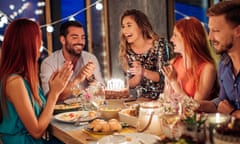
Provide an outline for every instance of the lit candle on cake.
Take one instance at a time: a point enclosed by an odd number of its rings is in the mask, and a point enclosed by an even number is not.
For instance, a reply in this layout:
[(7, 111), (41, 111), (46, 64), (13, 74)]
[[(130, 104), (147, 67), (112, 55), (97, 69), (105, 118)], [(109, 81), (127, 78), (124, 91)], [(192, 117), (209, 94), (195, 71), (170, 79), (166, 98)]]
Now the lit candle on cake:
[(128, 86), (127, 88), (123, 80), (121, 79), (113, 78), (115, 79), (111, 79), (107, 81), (107, 89), (105, 91), (106, 98), (126, 98), (128, 95)]

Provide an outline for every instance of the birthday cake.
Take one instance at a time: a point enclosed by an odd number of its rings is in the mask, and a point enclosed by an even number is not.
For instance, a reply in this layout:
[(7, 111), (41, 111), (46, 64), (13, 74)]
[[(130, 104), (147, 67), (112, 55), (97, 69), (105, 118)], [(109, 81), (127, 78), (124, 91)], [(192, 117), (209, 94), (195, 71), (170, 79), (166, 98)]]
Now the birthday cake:
[(235, 121), (227, 124), (222, 125), (214, 129), (214, 134), (213, 139), (214, 143), (219, 144), (240, 144), (240, 119), (236, 119)]
[(110, 79), (112, 80), (108, 80), (107, 83), (107, 88), (105, 88), (105, 95), (106, 99), (116, 99), (125, 98), (129, 97), (129, 91), (127, 82), (120, 79)]
[(119, 90), (105, 89), (105, 98), (108, 99), (116, 99), (125, 98), (129, 97), (129, 92), (128, 88), (123, 88)]

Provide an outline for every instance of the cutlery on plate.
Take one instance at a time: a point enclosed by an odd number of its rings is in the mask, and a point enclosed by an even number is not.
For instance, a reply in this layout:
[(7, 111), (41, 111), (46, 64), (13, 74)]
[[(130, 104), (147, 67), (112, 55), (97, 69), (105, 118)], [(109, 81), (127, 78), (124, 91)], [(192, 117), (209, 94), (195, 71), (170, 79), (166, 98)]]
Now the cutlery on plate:
[(79, 126), (81, 122), (82, 123), (84, 122), (82, 122), (84, 119), (85, 121), (88, 116), (87, 112), (86, 114), (81, 115), (75, 118), (73, 121), (76, 121), (74, 125), (75, 125)]

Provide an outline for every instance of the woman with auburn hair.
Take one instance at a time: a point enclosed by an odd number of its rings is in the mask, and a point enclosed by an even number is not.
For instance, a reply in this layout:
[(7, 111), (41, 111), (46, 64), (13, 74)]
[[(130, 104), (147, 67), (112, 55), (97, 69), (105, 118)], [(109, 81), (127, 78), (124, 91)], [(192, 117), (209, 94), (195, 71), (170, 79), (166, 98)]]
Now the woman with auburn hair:
[(152, 28), (152, 26), (149, 21), (147, 17), (144, 13), (140, 11), (135, 9), (126, 10), (121, 17), (120, 23), (121, 23), (120, 39), (119, 54), (119, 58), (123, 68), (124, 72), (129, 74), (129, 85), (132, 89), (136, 88), (141, 94), (141, 98), (147, 100), (153, 100), (158, 98), (159, 94), (163, 92), (164, 86), (164, 79), (163, 75), (159, 70), (169, 58), (168, 52), (166, 48), (167, 44), (164, 38), (159, 38), (155, 33)]
[(169, 84), (175, 93), (182, 95), (187, 95), (197, 100), (209, 100), (217, 96), (218, 90), (219, 89), (217, 79), (217, 73), (214, 59), (211, 55), (210, 50), (210, 45), (207, 39), (207, 34), (205, 29), (199, 20), (193, 17), (186, 19), (182, 19), (176, 22), (174, 27), (173, 34), (171, 38), (171, 42), (173, 43), (174, 47), (174, 52), (179, 54), (172, 61), (171, 59), (170, 65), (163, 68), (163, 72)]
[(40, 55), (41, 39), (41, 33), (39, 25), (35, 22), (27, 19), (18, 19), (10, 23), (10, 24), (6, 30), (2, 46), (2, 55), (0, 63), (0, 114), (0, 138), (3, 143), (14, 143), (23, 144), (44, 143), (41, 138), (48, 126), (52, 117), (55, 103), (68, 82), (72, 74), (72, 64), (68, 62), (58, 71), (52, 75), (51, 79), (49, 82), (51, 86), (51, 90), (48, 94), (48, 99), (46, 100), (41, 88), (40, 88), (38, 76), (38, 59)]

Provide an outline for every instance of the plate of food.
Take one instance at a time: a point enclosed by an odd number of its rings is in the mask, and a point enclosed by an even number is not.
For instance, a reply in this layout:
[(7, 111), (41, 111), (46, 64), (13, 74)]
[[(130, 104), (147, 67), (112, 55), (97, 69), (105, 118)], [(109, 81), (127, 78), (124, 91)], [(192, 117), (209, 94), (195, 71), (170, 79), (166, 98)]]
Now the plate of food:
[(158, 143), (162, 140), (159, 137), (151, 134), (143, 133), (129, 133), (125, 134), (115, 134), (108, 136), (106, 136), (101, 139), (96, 143), (98, 144), (124, 144), (154, 144)]
[(54, 116), (55, 119), (62, 122), (73, 123), (78, 122), (76, 121), (81, 122), (85, 122), (93, 120), (97, 118), (97, 112), (95, 111), (73, 111), (71, 112), (67, 112), (58, 114)]
[(90, 124), (85, 127), (85, 130), (90, 133), (101, 135), (108, 135), (112, 134), (116, 132), (120, 132), (124, 126), (116, 119), (111, 119), (109, 120), (99, 119), (100, 118), (93, 120)]
[(78, 110), (81, 106), (81, 104), (79, 103), (73, 103), (69, 104), (59, 104), (55, 105), (54, 110), (54, 114), (62, 113), (65, 112), (74, 111)]

